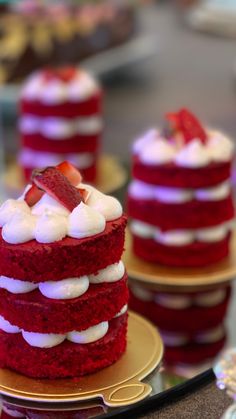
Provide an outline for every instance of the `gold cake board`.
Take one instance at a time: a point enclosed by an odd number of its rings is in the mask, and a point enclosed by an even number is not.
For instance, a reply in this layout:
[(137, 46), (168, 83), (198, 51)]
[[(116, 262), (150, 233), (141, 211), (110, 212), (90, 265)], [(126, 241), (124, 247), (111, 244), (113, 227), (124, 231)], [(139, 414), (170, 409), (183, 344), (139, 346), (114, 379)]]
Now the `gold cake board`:
[(147, 288), (159, 291), (170, 291), (181, 292), (186, 291), (190, 292), (194, 291), (211, 289), (225, 283), (229, 282), (236, 277), (236, 232), (233, 232), (231, 242), (231, 247), (229, 256), (220, 262), (206, 267), (194, 268), (175, 268), (148, 262), (145, 261), (137, 257), (132, 250), (132, 239), (131, 234), (128, 230), (126, 233), (126, 249), (123, 258), (129, 277), (134, 281), (141, 283)]
[[(98, 160), (98, 171), (97, 180), (95, 186), (102, 192), (107, 194), (112, 193), (122, 187), (126, 183), (127, 179), (127, 173), (126, 171), (117, 158), (111, 155), (103, 154)], [(25, 183), (21, 167), (15, 162), (11, 162), (8, 166), (3, 180), (9, 194), (15, 195), (19, 195), (25, 187)]]
[(93, 374), (75, 379), (60, 379), (56, 380), (38, 379), (32, 379), (6, 369), (0, 369), (0, 394), (18, 399), (27, 400), (33, 402), (63, 403), (68, 402), (84, 401), (102, 397), (104, 403), (108, 406), (115, 407), (123, 406), (135, 403), (145, 398), (151, 393), (152, 389), (150, 385), (141, 381), (160, 365), (163, 355), (163, 344), (160, 336), (156, 328), (149, 322), (140, 316), (132, 312), (129, 312), (127, 347), (125, 354), (113, 365)]

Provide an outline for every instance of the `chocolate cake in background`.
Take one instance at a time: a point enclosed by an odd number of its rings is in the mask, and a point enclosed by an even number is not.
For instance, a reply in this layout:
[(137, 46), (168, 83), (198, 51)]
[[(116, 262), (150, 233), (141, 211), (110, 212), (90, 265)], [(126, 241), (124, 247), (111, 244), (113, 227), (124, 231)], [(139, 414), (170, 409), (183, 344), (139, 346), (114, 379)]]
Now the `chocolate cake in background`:
[(32, 71), (42, 66), (73, 63), (77, 63), (83, 59), (99, 52), (120, 44), (130, 39), (135, 31), (135, 11), (132, 2), (116, 1), (88, 1), (80, 3), (71, 1), (50, 3), (44, 4), (35, 0), (18, 2), (4, 10), (0, 10), (0, 84), (21, 80)]

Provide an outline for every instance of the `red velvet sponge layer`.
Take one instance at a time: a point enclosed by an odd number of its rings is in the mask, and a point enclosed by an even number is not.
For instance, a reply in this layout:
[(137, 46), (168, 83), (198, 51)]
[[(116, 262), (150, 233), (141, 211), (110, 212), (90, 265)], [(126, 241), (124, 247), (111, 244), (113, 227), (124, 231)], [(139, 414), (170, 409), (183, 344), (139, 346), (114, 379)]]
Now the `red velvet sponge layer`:
[(157, 166), (146, 165), (141, 162), (138, 157), (134, 157), (133, 162), (133, 177), (147, 183), (163, 186), (186, 188), (202, 188), (216, 185), (230, 178), (231, 170), (231, 162), (221, 163), (212, 163), (205, 167), (201, 168), (185, 168), (177, 166), (173, 163)]
[(82, 376), (88, 374), (93, 373), (112, 364), (119, 359), (124, 352), (126, 347), (127, 314), (109, 322), (109, 331), (103, 338), (95, 342), (88, 344), (76, 344), (66, 340), (61, 344), (52, 348), (45, 349), (30, 346), (23, 338), (21, 334), (10, 334), (0, 331), (0, 367), (11, 369), (30, 377), (39, 378), (61, 378)]
[[(78, 168), (82, 176), (84, 182), (93, 183), (95, 183), (97, 178), (97, 167), (96, 163), (91, 166), (85, 169), (82, 169)], [(25, 167), (24, 165), (23, 170), (23, 171), (26, 182), (29, 182), (31, 179), (31, 175), (34, 168), (35, 167)], [(62, 156), (62, 160), (63, 162), (63, 158)]]
[(177, 364), (190, 365), (199, 364), (208, 360), (215, 358), (218, 354), (224, 347), (226, 343), (226, 336), (224, 338), (214, 343), (201, 344), (193, 343), (184, 346), (176, 347), (171, 347), (165, 346), (164, 361), (167, 365), (179, 365)]
[(42, 151), (54, 153), (72, 153), (93, 152), (97, 152), (100, 145), (101, 135), (100, 133), (96, 135), (87, 135), (89, 136), (81, 135), (77, 135), (65, 140), (55, 140), (49, 139), (39, 134), (21, 134), (21, 141), (22, 147), (29, 148), (36, 151)]
[(182, 267), (197, 267), (206, 266), (218, 262), (226, 257), (229, 253), (230, 233), (225, 239), (214, 243), (195, 242), (189, 245), (181, 246), (168, 246), (158, 243), (151, 239), (144, 239), (133, 235), (133, 252), (139, 257), (150, 262), (156, 263), (169, 266)]
[(89, 116), (102, 113), (102, 92), (100, 91), (94, 95), (90, 98), (86, 100), (78, 102), (70, 102), (68, 101), (60, 104), (50, 105), (45, 104), (38, 101), (33, 101), (27, 100), (23, 98), (20, 103), (20, 114), (29, 114), (37, 116), (46, 117), (52, 117), (73, 118), (81, 116)]
[(227, 287), (227, 294), (223, 302), (212, 307), (201, 307), (194, 305), (188, 308), (182, 309), (171, 309), (158, 304), (153, 301), (146, 302), (139, 299), (133, 294), (131, 288), (129, 307), (133, 310), (148, 318), (161, 329), (170, 332), (186, 333), (190, 334), (202, 331), (213, 329), (222, 323), (226, 315), (229, 304), (231, 291), (230, 287)]
[(0, 289), (0, 314), (12, 324), (17, 326), (27, 331), (43, 333), (55, 333), (64, 334), (73, 330), (84, 330), (103, 321), (110, 320), (120, 311), (122, 307), (128, 303), (128, 299), (127, 274), (122, 279), (114, 283), (90, 284), (88, 291), (78, 298), (67, 300), (60, 300), (45, 298), (38, 289), (29, 293), (21, 294), (13, 294), (3, 289)]
[(37, 283), (52, 280), (59, 280), (69, 278), (78, 277), (95, 273), (99, 270), (105, 268), (109, 265), (119, 262), (121, 258), (124, 248), (125, 230), (127, 219), (125, 215), (114, 221), (107, 222), (104, 232), (94, 236), (82, 239), (76, 239), (67, 237), (60, 241), (48, 244), (43, 244), (39, 243), (34, 240), (21, 244), (10, 244), (4, 241), (0, 233), (0, 274), (8, 277)]
[(209, 227), (231, 220), (234, 216), (234, 205), (232, 196), (220, 201), (200, 201), (194, 200), (190, 202), (179, 204), (172, 204), (164, 203), (154, 200), (148, 200), (135, 199), (129, 196), (128, 201), (127, 211), (130, 217), (134, 218), (158, 227), (163, 230), (189, 229)]

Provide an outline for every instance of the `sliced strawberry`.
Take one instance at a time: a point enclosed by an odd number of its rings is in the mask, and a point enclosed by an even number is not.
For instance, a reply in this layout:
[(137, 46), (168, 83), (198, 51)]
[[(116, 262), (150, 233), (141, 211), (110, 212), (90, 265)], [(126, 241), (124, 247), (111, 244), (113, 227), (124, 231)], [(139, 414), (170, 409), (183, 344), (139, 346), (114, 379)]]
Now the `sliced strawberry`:
[(189, 110), (185, 109), (181, 109), (178, 114), (179, 115), (180, 127), (183, 134), (184, 138), (187, 143), (196, 138), (200, 139), (203, 143), (205, 143), (207, 139), (207, 135), (204, 129), (194, 114), (192, 114)]
[(58, 170), (54, 167), (47, 167), (46, 169), (40, 170), (36, 170), (33, 172), (32, 179), (35, 185), (40, 189), (47, 193), (70, 211), (72, 211), (82, 201), (82, 197), (78, 189), (74, 187), (64, 175)]
[(179, 131), (180, 129), (180, 123), (179, 114), (177, 113), (167, 113), (165, 116), (165, 117), (169, 123), (173, 131)]
[(82, 181), (82, 177), (80, 173), (72, 164), (67, 161), (65, 161), (56, 166), (56, 167), (60, 172), (64, 174), (65, 178), (66, 176), (67, 178), (73, 186), (77, 186)]
[(207, 135), (204, 129), (201, 125), (197, 118), (187, 109), (183, 108), (179, 112), (175, 113), (170, 113), (166, 114), (166, 118), (169, 122), (170, 126), (175, 133), (181, 132), (186, 143), (190, 142), (195, 138), (200, 139), (204, 144), (207, 139)]
[(82, 197), (84, 203), (86, 203), (90, 194), (90, 192), (88, 190), (80, 188), (78, 188), (79, 191)]
[(30, 189), (26, 192), (24, 199), (27, 204), (31, 207), (37, 203), (40, 200), (44, 193), (41, 189), (40, 191), (37, 186), (33, 184)]
[(49, 67), (44, 70), (43, 75), (45, 81), (50, 81), (54, 79), (60, 80), (64, 82), (68, 82), (72, 80), (75, 77), (76, 73), (78, 70), (74, 67), (66, 66), (68, 67), (55, 68), (51, 68)]

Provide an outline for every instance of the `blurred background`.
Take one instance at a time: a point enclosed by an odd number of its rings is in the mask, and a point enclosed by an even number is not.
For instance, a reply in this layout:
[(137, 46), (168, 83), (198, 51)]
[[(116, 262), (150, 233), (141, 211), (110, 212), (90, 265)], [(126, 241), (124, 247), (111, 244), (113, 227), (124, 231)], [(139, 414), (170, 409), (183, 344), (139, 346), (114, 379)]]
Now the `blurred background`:
[[(131, 143), (146, 129), (160, 125), (164, 112), (175, 110), (181, 107), (189, 107), (207, 124), (226, 132), (234, 139), (236, 131), (236, 90), (235, 86), (236, 68), (236, 1), (207, 0), (203, 1), (174, 0), (144, 1), (138, 0), (70, 1), (60, 2), (32, 0), (23, 1), (1, 2), (0, 15), (0, 125), (2, 193), (8, 194), (4, 181), (10, 165), (15, 161), (20, 145), (17, 123), (19, 97), (22, 83), (31, 72), (41, 67), (64, 64), (80, 65), (98, 77), (104, 89), (104, 116), (105, 124), (102, 142), (102, 152), (114, 155), (129, 171)], [(233, 323), (236, 313), (236, 307), (231, 303), (228, 316), (229, 340), (230, 345), (236, 344), (236, 339)], [(119, 192), (119, 198), (124, 199), (126, 188)], [(234, 293), (231, 302), (235, 300)]]

